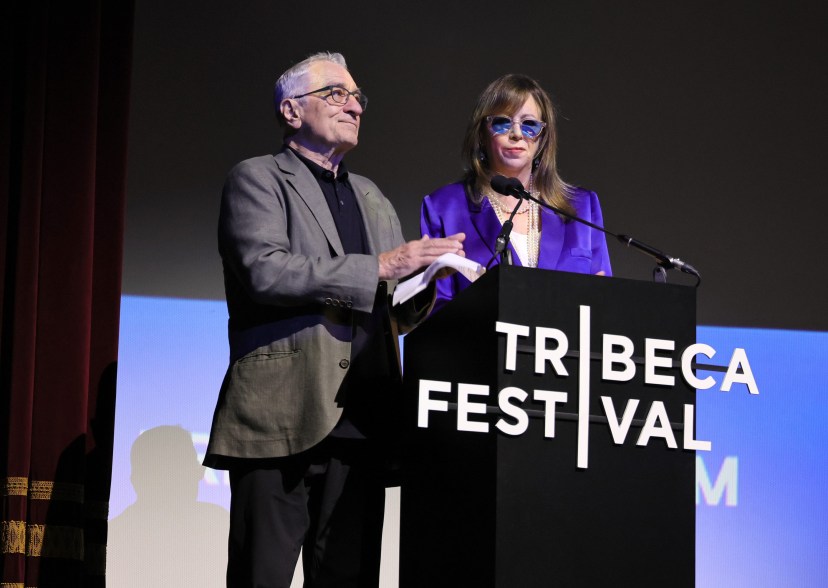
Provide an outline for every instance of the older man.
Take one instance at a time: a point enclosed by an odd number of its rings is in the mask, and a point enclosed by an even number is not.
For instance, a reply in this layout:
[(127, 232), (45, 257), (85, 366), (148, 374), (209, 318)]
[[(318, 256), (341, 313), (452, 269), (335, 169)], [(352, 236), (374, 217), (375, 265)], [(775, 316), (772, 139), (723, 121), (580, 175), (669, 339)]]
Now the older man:
[(306, 587), (377, 586), (384, 500), (380, 441), (389, 421), (399, 375), (392, 335), (421, 321), (432, 301), (433, 291), (389, 311), (386, 295), (398, 279), (417, 271), (447, 252), (462, 252), (463, 235), (404, 242), (394, 208), (371, 181), (348, 171), (342, 157), (357, 144), (360, 124), (367, 102), (339, 54), (321, 53), (312, 56), (286, 71), (275, 84), (275, 104), (286, 138), (279, 154), (244, 160), (230, 172), (223, 193), (219, 225), (219, 247), (223, 262), (229, 318), (230, 365), (218, 400), (205, 465), (229, 470), (232, 496), (227, 586), (289, 586), (302, 546)]

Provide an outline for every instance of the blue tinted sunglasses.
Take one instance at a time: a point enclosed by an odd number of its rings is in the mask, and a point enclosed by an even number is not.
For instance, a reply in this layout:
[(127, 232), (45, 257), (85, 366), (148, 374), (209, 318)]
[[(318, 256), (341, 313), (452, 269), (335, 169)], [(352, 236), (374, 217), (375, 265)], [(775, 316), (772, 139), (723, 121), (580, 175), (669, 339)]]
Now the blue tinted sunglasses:
[(520, 131), (524, 137), (530, 140), (535, 140), (542, 132), (547, 123), (529, 118), (521, 120), (514, 120), (508, 116), (500, 115), (491, 115), (486, 117), (487, 125), (492, 135), (502, 135), (510, 132), (514, 125), (519, 125)]

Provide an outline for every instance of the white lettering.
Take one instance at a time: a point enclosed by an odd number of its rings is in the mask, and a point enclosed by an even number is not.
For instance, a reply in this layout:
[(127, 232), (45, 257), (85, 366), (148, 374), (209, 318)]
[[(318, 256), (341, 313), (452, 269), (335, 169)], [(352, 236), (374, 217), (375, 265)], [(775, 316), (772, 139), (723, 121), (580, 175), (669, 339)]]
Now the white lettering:
[(427, 428), (429, 423), (429, 411), (435, 411), (448, 412), (448, 402), (444, 400), (435, 400), (430, 398), (430, 392), (439, 392), (450, 393), (452, 386), (450, 382), (421, 379), (419, 383), (418, 406), (418, 428)]
[(579, 331), (578, 392), (578, 419), (576, 464), (579, 469), (586, 469), (588, 465), (589, 433), (590, 382), (591, 326), (591, 307), (582, 305), (579, 307), (580, 313)]
[(711, 451), (712, 445), (711, 441), (702, 441), (694, 439), (695, 433), (694, 406), (691, 404), (685, 404), (684, 409), (684, 424), (683, 449), (690, 450)]
[(711, 485), (710, 479), (704, 462), (701, 457), (696, 455), (696, 505), (700, 504), (702, 499), (708, 506), (717, 506), (720, 502), (723, 494), (725, 498), (725, 506), (734, 507), (738, 505), (738, 460), (736, 456), (728, 456), (723, 461), (716, 478), (715, 484)]
[(668, 447), (674, 449), (678, 447), (671, 427), (669, 422), (663, 402), (655, 400), (651, 406), (644, 425), (637, 441), (637, 445), (646, 447), (651, 437), (660, 437), (664, 439)]
[(568, 396), (566, 392), (541, 390), (534, 390), (534, 399), (545, 403), (544, 410), (545, 419), (544, 434), (545, 438), (555, 438), (555, 426), (556, 404), (559, 403), (563, 404), (566, 403)]
[[(535, 335), (535, 374), (545, 374), (545, 365), (548, 360), (552, 365), (556, 375), (563, 376), (569, 376), (561, 360), (568, 350), (568, 340), (566, 335), (558, 329), (541, 327), (537, 327)], [(555, 348), (549, 350), (546, 346), (547, 339), (554, 339), (557, 344)]]
[(495, 427), (505, 434), (514, 436), (521, 435), (527, 431), (529, 423), (528, 415), (523, 409), (518, 406), (511, 404), (509, 400), (517, 400), (522, 403), (529, 395), (518, 387), (507, 387), (500, 391), (498, 398), (498, 403), (499, 407), (504, 414), (511, 417), (516, 420), (513, 424), (509, 424), (502, 417), (496, 422)]
[(509, 323), (505, 322), (497, 321), (495, 327), (496, 332), (505, 334), (507, 335), (506, 348), (505, 369), (509, 371), (516, 371), (517, 340), (517, 336), (528, 337), (530, 334), (530, 327), (528, 326)]
[(655, 367), (668, 368), (672, 367), (672, 359), (669, 357), (656, 356), (656, 351), (660, 350), (669, 351), (673, 351), (675, 347), (675, 342), (669, 340), (653, 339), (647, 338), (645, 341), (645, 383), (666, 386), (674, 386), (675, 379), (672, 375), (655, 374)]
[[(745, 383), (748, 387), (749, 393), (755, 395), (759, 393), (745, 350), (741, 348), (735, 348), (725, 376), (720, 391), (729, 392), (733, 383)], [(737, 370), (741, 367), (741, 372)]]
[(633, 419), (635, 412), (640, 401), (637, 399), (629, 399), (626, 406), (620, 422), (617, 418), (612, 398), (605, 396), (600, 396), (608, 422), (614, 443), (618, 445), (622, 445), (627, 435)]
[(698, 390), (709, 389), (716, 383), (712, 376), (708, 376), (703, 379), (698, 379), (692, 371), (692, 361), (696, 355), (703, 355), (710, 359), (712, 359), (716, 352), (711, 346), (700, 343), (696, 343), (687, 347), (682, 354), (681, 361), (681, 367), (683, 376), (686, 382), (692, 387)]
[[(623, 382), (632, 380), (635, 374), (635, 365), (631, 358), (633, 353), (633, 343), (629, 338), (620, 335), (606, 334), (603, 337), (602, 366), (602, 379), (609, 381), (618, 381)], [(622, 365), (624, 369), (614, 370), (612, 365)], [(615, 348), (621, 348), (617, 352)]]
[(469, 397), (473, 395), (484, 396), (489, 396), (489, 387), (484, 385), (468, 384), (460, 383), (458, 386), (458, 403), (457, 426), (457, 431), (478, 432), (485, 433), (489, 431), (489, 424), (486, 422), (468, 420), (470, 414), (486, 414), (486, 407), (485, 403), (475, 402), (470, 401)]

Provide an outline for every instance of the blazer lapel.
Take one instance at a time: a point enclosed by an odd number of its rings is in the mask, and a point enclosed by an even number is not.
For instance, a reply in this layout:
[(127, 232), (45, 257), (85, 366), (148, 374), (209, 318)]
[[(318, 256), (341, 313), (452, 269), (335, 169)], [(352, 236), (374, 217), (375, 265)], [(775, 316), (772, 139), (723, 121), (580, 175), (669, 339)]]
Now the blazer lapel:
[(349, 173), (351, 185), (356, 196), (357, 204), (361, 214), (365, 228), (368, 241), (369, 254), (377, 254), (381, 252), (381, 244), (383, 241), (383, 236), (379, 234), (380, 228), (382, 226), (380, 216), (376, 202), (376, 195), (373, 194), (367, 184), (363, 182), (361, 177)]
[(540, 248), (538, 262), (538, 267), (546, 269), (556, 269), (561, 255), (564, 240), (565, 228), (563, 221), (558, 215), (548, 209), (540, 207), (541, 227), (541, 231)]
[(344, 251), (334, 221), (327, 203), (317, 181), (302, 161), (289, 149), (285, 148), (274, 156), (277, 166), (285, 175), (285, 179), (294, 189), (299, 199), (303, 201), (311, 214), (316, 220), (330, 245), (331, 249), (339, 256), (344, 255)]
[[(478, 234), (479, 240), (488, 250), (491, 257), (495, 254), (495, 248), (496, 240), (502, 227), (496, 213), (487, 199), (482, 199), (480, 203), (475, 203), (467, 198), (471, 221), (475, 229)], [(512, 246), (510, 241), (508, 248), (511, 252), (512, 264), (518, 266), (522, 266), (521, 260)], [(500, 264), (500, 258), (494, 261)]]

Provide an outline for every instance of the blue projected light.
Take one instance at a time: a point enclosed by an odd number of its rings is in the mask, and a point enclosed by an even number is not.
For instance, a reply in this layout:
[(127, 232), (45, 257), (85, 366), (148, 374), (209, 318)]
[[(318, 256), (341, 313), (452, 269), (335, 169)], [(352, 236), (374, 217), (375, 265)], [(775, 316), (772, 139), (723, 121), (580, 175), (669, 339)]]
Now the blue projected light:
[[(115, 438), (110, 518), (114, 517), (136, 499), (130, 480), (130, 451), (132, 444), (141, 432), (162, 425), (179, 425), (192, 434), (199, 461), (203, 458), (218, 392), (227, 364), (229, 353), (226, 337), (227, 311), (224, 301), (204, 301), (123, 296), (121, 310)], [(229, 508), (229, 484), (224, 473), (208, 469), (199, 487), (199, 500), (210, 502)]]
[[(697, 394), (697, 439), (712, 441), (712, 451), (697, 453), (697, 585), (705, 588), (728, 587), (828, 586), (828, 450), (828, 396), (823, 389), (828, 378), (828, 333), (818, 333), (708, 327), (698, 327), (697, 340), (713, 347), (718, 353), (711, 361), (699, 356), (700, 363), (728, 365), (733, 348), (745, 348), (760, 394), (750, 395), (745, 384), (735, 384), (730, 392), (719, 391), (723, 372), (699, 372), (699, 377), (712, 375), (718, 384)], [(122, 298), (117, 408), (110, 518), (114, 518), (136, 499), (130, 480), (130, 447), (141, 432), (162, 425), (179, 425), (191, 433), (200, 460), (204, 453), (217, 395), (228, 360), (225, 302), (131, 297)], [(199, 485), (198, 500), (229, 508), (229, 486), (224, 472), (207, 470)]]
[[(697, 585), (707, 587), (828, 586), (828, 460), (824, 449), (828, 442), (828, 396), (823, 389), (828, 378), (828, 334), (822, 333), (707, 327), (698, 327), (697, 340), (712, 346), (719, 353), (709, 362), (726, 366), (733, 348), (745, 348), (760, 394), (752, 397), (744, 384), (735, 385), (730, 392), (719, 392), (719, 386), (697, 392), (697, 438), (712, 441), (712, 452), (697, 453)], [(706, 473), (711, 489), (707, 496), (698, 490)], [(699, 373), (700, 378), (712, 374), (720, 383), (723, 373)], [(704, 471), (700, 473), (699, 460), (703, 462)], [(731, 506), (726, 505), (729, 490)]]

